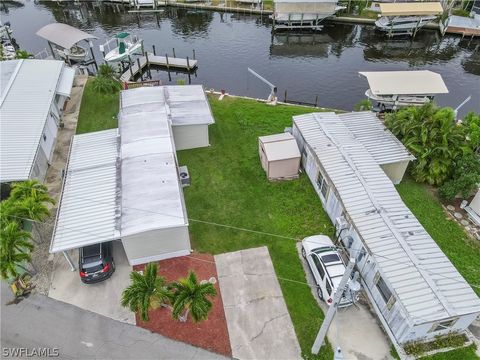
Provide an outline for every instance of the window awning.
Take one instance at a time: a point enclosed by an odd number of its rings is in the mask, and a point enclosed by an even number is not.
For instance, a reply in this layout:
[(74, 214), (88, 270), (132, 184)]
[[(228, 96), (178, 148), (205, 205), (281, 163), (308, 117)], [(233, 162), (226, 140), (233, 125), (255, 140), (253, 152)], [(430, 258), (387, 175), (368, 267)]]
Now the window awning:
[(448, 90), (440, 74), (435, 73), (427, 70), (421, 71), (390, 71), (368, 72), (359, 72), (359, 74), (366, 77), (368, 81), (370, 89), (374, 95), (426, 95), (448, 93)]
[(444, 12), (442, 6), (440, 2), (410, 2), (406, 3), (379, 3), (380, 11), (381, 15), (386, 16), (405, 16), (440, 15)]
[(50, 42), (59, 46), (66, 49), (70, 49), (74, 45), (79, 42), (83, 40), (93, 39), (97, 39), (97, 37), (87, 33), (69, 25), (61, 23), (52, 23), (41, 28), (36, 34)]
[(57, 94), (62, 95), (68, 97), (70, 97), (74, 79), (75, 74), (75, 70), (69, 67), (65, 66), (64, 66), (60, 77), (58, 86), (57, 87)]

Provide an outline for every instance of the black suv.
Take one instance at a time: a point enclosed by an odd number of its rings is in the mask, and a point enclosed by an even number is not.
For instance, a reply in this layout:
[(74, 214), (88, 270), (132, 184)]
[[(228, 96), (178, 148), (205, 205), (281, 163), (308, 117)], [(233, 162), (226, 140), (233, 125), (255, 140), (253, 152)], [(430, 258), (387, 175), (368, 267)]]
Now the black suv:
[(107, 279), (112, 275), (115, 270), (115, 266), (112, 253), (112, 242), (103, 243), (94, 245), (90, 245), (79, 249), (79, 270), (80, 277), (83, 283), (96, 283)]

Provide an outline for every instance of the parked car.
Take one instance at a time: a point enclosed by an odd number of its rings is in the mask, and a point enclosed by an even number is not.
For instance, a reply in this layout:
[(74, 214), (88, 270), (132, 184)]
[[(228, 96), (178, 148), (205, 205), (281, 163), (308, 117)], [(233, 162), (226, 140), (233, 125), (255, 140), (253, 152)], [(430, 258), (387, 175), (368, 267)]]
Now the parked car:
[(107, 242), (99, 244), (91, 245), (79, 249), (79, 273), (82, 282), (90, 284), (106, 280), (112, 275), (115, 270), (115, 266), (112, 251), (112, 242)]
[[(345, 264), (329, 236), (321, 235), (314, 235), (306, 238), (302, 240), (302, 256), (306, 259), (317, 285), (317, 293), (320, 299), (331, 305), (333, 301), (334, 294), (336, 291), (346, 268)], [(345, 307), (353, 304), (353, 300), (352, 295), (349, 291), (345, 291), (339, 303), (339, 307)]]

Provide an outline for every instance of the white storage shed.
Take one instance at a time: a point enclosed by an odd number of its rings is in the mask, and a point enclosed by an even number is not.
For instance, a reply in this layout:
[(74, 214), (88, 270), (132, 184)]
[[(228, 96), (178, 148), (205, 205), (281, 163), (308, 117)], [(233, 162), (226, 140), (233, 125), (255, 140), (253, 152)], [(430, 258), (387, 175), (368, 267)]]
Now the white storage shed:
[(401, 199), (394, 186), (365, 146), (353, 135), (336, 113), (314, 113), (293, 117), (293, 133), (305, 158), (304, 168), (330, 218), (335, 225), (337, 238), (343, 243), (350, 256), (356, 258), (357, 269), (362, 274), (362, 285), (379, 319), (392, 342), (400, 347), (409, 341), (429, 341), (440, 335), (462, 332), (471, 324), (480, 313), (480, 299)]
[(175, 150), (182, 150), (209, 146), (209, 141), (208, 126), (214, 123), (214, 119), (202, 85), (181, 85), (179, 86), (142, 87), (122, 92), (121, 97), (121, 106), (126, 109), (130, 106), (141, 104), (149, 104), (150, 107), (158, 109), (162, 108), (166, 111), (173, 130), (173, 134), (175, 142)]
[(354, 112), (339, 114), (338, 116), (344, 123), (353, 135), (369, 152), (394, 184), (399, 184), (402, 180), (409, 163), (416, 158), (408, 152), (405, 147), (384, 125), (373, 112), (365, 111), (367, 112)]
[(289, 133), (283, 133), (281, 134), (277, 134), (259, 137), (259, 155), (262, 166), (266, 173), (269, 180), (273, 180), (290, 179), (298, 177), (301, 156), (295, 138)]
[(43, 181), (45, 177), (49, 163), (51, 162), (61, 116), (65, 102), (70, 96), (75, 72), (61, 61), (25, 59), (19, 60), (2, 61), (0, 68), (1, 73), (0, 88), (0, 182), (5, 183), (36, 178)]

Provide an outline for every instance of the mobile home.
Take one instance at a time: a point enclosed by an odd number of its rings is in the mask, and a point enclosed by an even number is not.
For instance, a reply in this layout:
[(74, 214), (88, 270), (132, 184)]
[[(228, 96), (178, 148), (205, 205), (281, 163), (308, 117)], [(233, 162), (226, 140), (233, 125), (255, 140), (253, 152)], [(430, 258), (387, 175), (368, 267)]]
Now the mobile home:
[(404, 203), (397, 192), (392, 182), (366, 147), (352, 133), (336, 113), (314, 113), (293, 117), (293, 132), (302, 154), (302, 163), (325, 209), (336, 228), (337, 240), (341, 242), (350, 256), (356, 258), (356, 266), (361, 275), (363, 287), (384, 328), (394, 344), (400, 346), (411, 341), (425, 341), (447, 333), (464, 331), (480, 313), (480, 300), (475, 293)]
[(44, 181), (49, 164), (52, 160), (60, 119), (65, 103), (70, 96), (75, 72), (61, 61), (25, 59), (19, 60), (2, 61), (0, 87), (0, 183), (6, 183), (36, 178)]

